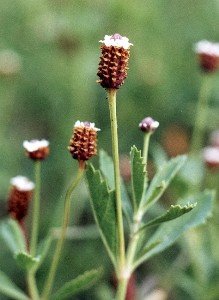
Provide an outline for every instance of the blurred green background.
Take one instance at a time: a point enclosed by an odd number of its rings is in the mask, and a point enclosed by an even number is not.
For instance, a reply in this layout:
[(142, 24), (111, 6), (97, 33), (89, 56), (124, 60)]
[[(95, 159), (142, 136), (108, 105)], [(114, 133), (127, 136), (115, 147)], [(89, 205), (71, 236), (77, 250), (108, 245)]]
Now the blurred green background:
[[(51, 155), (43, 164), (42, 204), (40, 236), (44, 238), (50, 226), (60, 224), (63, 201), (63, 194), (70, 179), (76, 173), (77, 165), (66, 150), (72, 131), (73, 124), (78, 120), (95, 122), (97, 127), (101, 128), (99, 135), (99, 146), (110, 153), (110, 132), (108, 108), (105, 91), (96, 83), (100, 49), (99, 41), (107, 34), (119, 33), (128, 37), (134, 45), (131, 49), (128, 77), (118, 94), (118, 116), (121, 153), (128, 154), (132, 144), (142, 147), (142, 135), (138, 128), (138, 123), (145, 117), (149, 115), (160, 122), (160, 126), (153, 138), (154, 142), (161, 143), (170, 155), (187, 151), (194, 121), (194, 116), (198, 93), (202, 75), (199, 69), (194, 51), (194, 44), (201, 39), (219, 41), (219, 0), (206, 1), (202, 0), (173, 0), (123, 1), (119, 0), (105, 1), (98, 0), (88, 1), (52, 0), (44, 1), (8, 0), (0, 2), (0, 154), (0, 195), (1, 215), (4, 216), (10, 178), (19, 174), (33, 178), (32, 163), (24, 155), (22, 144), (24, 139), (45, 138), (51, 142)], [(100, 240), (67, 242), (64, 254), (65, 264), (61, 264), (57, 282), (58, 287), (63, 279), (69, 279), (92, 267), (104, 264), (110, 271), (110, 266)], [(72, 209), (72, 224), (92, 223), (86, 187), (83, 183), (76, 193)], [(218, 85), (218, 74), (212, 75), (212, 89), (207, 133), (219, 126), (218, 107), (219, 92)], [(1, 269), (14, 276), (20, 285), (25, 285), (22, 276), (18, 279), (18, 272), (10, 258), (6, 258), (7, 251), (1, 243), (0, 263)], [(107, 299), (102, 297), (106, 287), (102, 284), (92, 292), (82, 295), (80, 299)], [(42, 285), (47, 264), (43, 268), (37, 275)]]

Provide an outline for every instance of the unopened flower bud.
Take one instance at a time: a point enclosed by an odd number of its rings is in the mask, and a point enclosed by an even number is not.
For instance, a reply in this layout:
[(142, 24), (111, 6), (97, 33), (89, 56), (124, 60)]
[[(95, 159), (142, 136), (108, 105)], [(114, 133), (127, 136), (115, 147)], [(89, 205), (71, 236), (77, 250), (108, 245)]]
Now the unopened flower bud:
[(70, 139), (70, 143), (68, 148), (73, 158), (79, 161), (79, 162), (83, 162), (90, 159), (92, 156), (96, 155), (97, 151), (97, 131), (101, 130), (95, 127), (95, 123), (77, 121), (74, 126), (72, 138)]
[(215, 147), (205, 147), (203, 151), (203, 158), (205, 163), (208, 168), (213, 169), (218, 169), (219, 167), (219, 148)]
[(46, 158), (49, 154), (49, 143), (48, 141), (43, 139), (44, 140), (38, 140), (24, 141), (23, 143), (23, 147), (25, 148), (27, 156), (33, 160), (42, 160)]
[(11, 217), (15, 219), (19, 222), (20, 222), (26, 217), (28, 210), (29, 203), (31, 199), (34, 187), (35, 187), (34, 183), (32, 182), (27, 178), (23, 176), (17, 176), (13, 178), (12, 178), (10, 182), (11, 184), (11, 188), (9, 193), (8, 202), (8, 211)]
[(205, 72), (213, 72), (217, 70), (219, 66), (219, 43), (213, 43), (206, 40), (202, 40), (195, 45), (195, 52), (196, 52), (198, 56), (201, 69)]
[(130, 46), (132, 45), (127, 37), (123, 37), (118, 33), (111, 36), (105, 34), (104, 40), (99, 41), (104, 44), (101, 46), (101, 50), (102, 54), (100, 58), (100, 61), (97, 75), (98, 75), (100, 79), (98, 82), (103, 87), (107, 89), (117, 89), (123, 84), (126, 77), (127, 77), (128, 63), (130, 53), (129, 52)]
[(139, 127), (141, 130), (142, 131), (148, 133), (152, 133), (159, 127), (159, 123), (160, 122), (156, 121), (150, 117), (147, 117), (145, 118), (140, 122)]

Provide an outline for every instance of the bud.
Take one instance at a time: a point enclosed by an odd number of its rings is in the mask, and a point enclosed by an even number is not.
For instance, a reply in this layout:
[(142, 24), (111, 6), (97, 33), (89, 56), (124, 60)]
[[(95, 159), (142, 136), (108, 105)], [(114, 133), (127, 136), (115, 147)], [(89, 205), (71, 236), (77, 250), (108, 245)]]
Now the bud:
[(99, 76), (100, 80), (96, 81), (103, 87), (109, 89), (118, 89), (123, 84), (125, 79), (127, 76), (128, 65), (129, 55), (129, 49), (132, 44), (129, 41), (128, 37), (123, 37), (119, 34), (115, 34), (111, 36), (105, 35), (104, 40), (99, 41), (104, 44), (101, 47), (102, 56), (100, 57), (100, 61), (97, 75)]
[(42, 160), (46, 158), (49, 154), (49, 143), (48, 141), (43, 139), (44, 140), (38, 140), (24, 141), (23, 143), (23, 147), (25, 148), (27, 156), (33, 160)]
[(218, 169), (219, 167), (219, 148), (215, 147), (205, 147), (203, 151), (203, 158), (206, 165), (209, 169)]
[(15, 219), (19, 222), (20, 222), (26, 217), (28, 210), (29, 203), (31, 199), (33, 190), (35, 186), (33, 182), (32, 182), (27, 178), (23, 176), (17, 176), (13, 178), (12, 178), (10, 182), (11, 184), (11, 188), (9, 193), (8, 202), (8, 211), (11, 217)]
[(159, 123), (160, 122), (156, 121), (150, 117), (148, 117), (144, 118), (139, 124), (139, 128), (141, 129), (141, 131), (148, 133), (152, 133), (159, 127)]
[(79, 162), (83, 162), (90, 159), (92, 156), (96, 155), (97, 151), (97, 131), (101, 130), (95, 127), (95, 123), (77, 121), (74, 126), (73, 131), (73, 135), (71, 139), (70, 138), (70, 143), (68, 149), (70, 152), (73, 158), (78, 160)]
[(219, 43), (213, 43), (206, 40), (203, 40), (196, 43), (195, 48), (195, 52), (196, 52), (198, 56), (201, 69), (205, 72), (213, 72), (217, 70), (219, 66)]

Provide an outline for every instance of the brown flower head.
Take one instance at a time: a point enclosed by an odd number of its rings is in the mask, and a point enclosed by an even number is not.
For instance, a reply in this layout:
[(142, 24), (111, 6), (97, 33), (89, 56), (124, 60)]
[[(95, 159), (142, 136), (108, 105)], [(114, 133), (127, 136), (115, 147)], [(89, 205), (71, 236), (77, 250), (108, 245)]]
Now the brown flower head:
[(101, 50), (102, 54), (100, 58), (100, 61), (97, 75), (99, 76), (100, 80), (97, 81), (101, 86), (108, 89), (117, 89), (123, 84), (126, 77), (127, 77), (128, 63), (130, 53), (129, 52), (130, 46), (132, 45), (127, 37), (123, 37), (118, 33), (111, 36), (106, 35), (103, 40), (99, 41), (104, 44), (101, 46)]
[(214, 43), (204, 40), (200, 41), (195, 45), (195, 52), (197, 53), (201, 69), (205, 72), (213, 72), (217, 70), (219, 66), (219, 43)]
[(148, 133), (152, 133), (158, 128), (159, 124), (159, 123), (160, 122), (156, 121), (150, 117), (147, 117), (145, 118), (140, 122), (139, 127), (141, 131)]
[(32, 182), (27, 178), (23, 176), (17, 176), (13, 178), (12, 178), (10, 182), (11, 184), (11, 188), (9, 193), (8, 202), (8, 211), (11, 217), (15, 219), (19, 222), (20, 222), (26, 217), (28, 210), (29, 203), (31, 199), (34, 187), (35, 186), (33, 182)]
[(49, 142), (46, 140), (33, 140), (29, 141), (24, 141), (23, 143), (23, 147), (25, 148), (27, 156), (33, 160), (42, 160), (46, 158), (49, 154)]
[(97, 131), (101, 130), (95, 127), (95, 123), (77, 121), (74, 126), (73, 131), (73, 135), (71, 139), (70, 138), (70, 143), (68, 148), (73, 158), (78, 160), (79, 162), (83, 162), (90, 159), (92, 156), (96, 155), (97, 151)]

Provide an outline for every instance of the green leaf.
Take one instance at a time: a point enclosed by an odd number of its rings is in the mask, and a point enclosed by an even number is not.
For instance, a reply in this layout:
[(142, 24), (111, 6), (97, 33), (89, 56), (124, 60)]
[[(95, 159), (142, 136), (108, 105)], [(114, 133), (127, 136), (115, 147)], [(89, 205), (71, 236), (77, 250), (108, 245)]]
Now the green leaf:
[[(114, 175), (114, 167), (112, 158), (103, 150), (101, 148), (99, 155), (99, 159), (100, 169), (102, 173), (107, 180), (107, 184), (110, 190), (114, 190), (115, 188)], [(131, 206), (129, 197), (123, 180), (121, 176), (120, 183), (121, 181), (121, 191), (122, 201), (123, 211), (128, 222), (130, 225), (132, 218), (132, 208)]]
[(177, 218), (184, 214), (189, 212), (190, 211), (195, 207), (197, 203), (193, 204), (189, 204), (184, 206), (178, 205), (171, 205), (170, 209), (167, 212), (156, 218), (143, 225), (139, 230), (140, 231), (141, 231), (151, 226), (158, 225), (161, 223), (169, 221)]
[(13, 283), (10, 278), (1, 271), (0, 272), (0, 293), (1, 293), (13, 299), (22, 300), (28, 300), (29, 298)]
[[(134, 265), (135, 267), (139, 266), (142, 262), (147, 260), (151, 257), (161, 252), (173, 244), (185, 231), (198, 226), (202, 224), (206, 223), (207, 219), (212, 216), (214, 197), (215, 199), (215, 192), (206, 190), (202, 193), (194, 195), (187, 199), (183, 199), (183, 203), (197, 203), (196, 207), (195, 207), (189, 212), (181, 216), (174, 220), (168, 222), (161, 225), (150, 239), (142, 250), (140, 250)], [(148, 251), (151, 245), (153, 245), (157, 242), (157, 246)]]
[(93, 270), (85, 272), (83, 275), (80, 275), (76, 278), (68, 282), (61, 287), (51, 298), (51, 299), (56, 300), (60, 300), (65, 299), (71, 296), (71, 297), (79, 293), (84, 290), (89, 288), (93, 285), (95, 284), (102, 274), (102, 273), (101, 269), (97, 270)]
[(172, 159), (161, 167), (161, 169), (159, 169), (157, 173), (154, 177), (146, 193), (144, 200), (143, 199), (144, 205), (143, 209), (144, 211), (147, 209), (157, 201), (162, 195), (176, 174), (180, 169), (186, 161), (186, 157), (187, 156), (183, 155)]
[(35, 267), (36, 267), (39, 262), (39, 257), (32, 257), (29, 253), (25, 252), (20, 252), (15, 255), (15, 259), (18, 265), (23, 269), (28, 271), (29, 270)]
[(99, 170), (95, 170), (93, 166), (89, 163), (87, 170), (87, 179), (91, 197), (91, 204), (96, 222), (99, 228), (102, 239), (110, 257), (115, 266), (115, 259), (117, 252), (117, 231), (116, 210), (115, 195), (115, 191), (109, 191), (106, 182), (102, 177)]
[(141, 151), (139, 150), (134, 146), (131, 149), (130, 156), (131, 160), (132, 180), (132, 184), (133, 196), (134, 206), (136, 209), (138, 208), (143, 196), (145, 184), (145, 178), (146, 174), (145, 169), (145, 165), (143, 162), (143, 158), (141, 155)]
[(38, 264), (37, 265), (37, 269), (39, 268), (46, 256), (50, 248), (53, 238), (51, 234), (49, 234), (39, 245), (37, 251), (37, 257), (39, 260)]
[(3, 220), (0, 226), (0, 233), (3, 239), (13, 254), (27, 250), (26, 249), (26, 244), (25, 240), (24, 235), (19, 225), (16, 221), (11, 219), (8, 219), (4, 221)]

